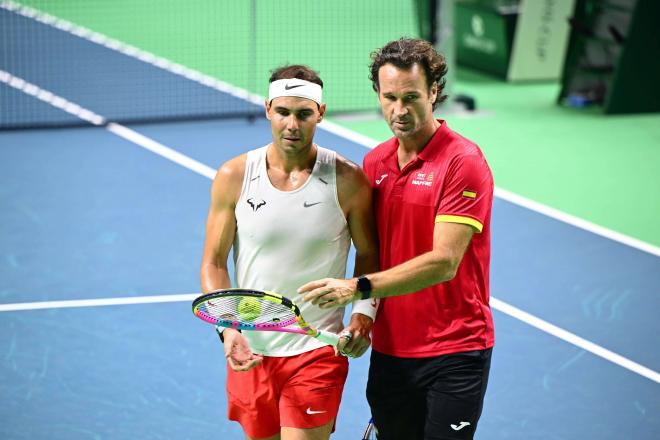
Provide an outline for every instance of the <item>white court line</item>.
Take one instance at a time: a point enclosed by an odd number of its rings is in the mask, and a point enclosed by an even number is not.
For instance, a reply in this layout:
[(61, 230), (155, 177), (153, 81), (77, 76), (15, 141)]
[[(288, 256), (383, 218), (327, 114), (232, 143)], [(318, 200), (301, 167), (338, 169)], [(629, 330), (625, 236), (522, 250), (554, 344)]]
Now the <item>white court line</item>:
[(92, 307), (122, 305), (175, 302), (191, 301), (195, 298), (200, 295), (199, 293), (191, 294), (163, 295), (131, 297), (109, 298), (74, 300), (48, 301), (24, 303), (0, 304), (0, 312), (24, 311), (33, 310), (67, 308)]
[(152, 139), (124, 126), (112, 122), (108, 123), (106, 118), (26, 81), (0, 69), (0, 81), (65, 111), (97, 126), (105, 126), (104, 128), (114, 134), (128, 141), (186, 168), (213, 180), (216, 174), (216, 170)]
[(215, 178), (216, 170), (181, 153), (171, 148), (157, 142), (133, 130), (119, 124), (113, 123), (108, 123), (106, 129), (111, 132), (156, 154), (206, 177), (212, 180)]
[[(1, 0), (0, 7), (100, 45), (123, 54), (203, 85), (232, 95), (258, 105), (263, 105), (265, 98), (233, 85), (216, 79), (200, 72), (109, 37), (84, 27), (10, 0)], [(503, 189), (495, 187), (495, 196), (509, 202), (595, 234), (660, 257), (660, 247), (654, 245), (585, 220)], [(327, 131), (370, 149), (374, 148), (379, 142), (369, 137), (355, 132), (330, 121), (324, 121), (318, 126)], [(199, 173), (203, 168), (196, 166), (192, 170)], [(139, 144), (148, 149), (149, 147)]]
[[(492, 297), (491, 305), (498, 310), (588, 351), (638, 374), (660, 383), (660, 374), (650, 369), (533, 316)], [(213, 179), (216, 172), (209, 167), (157, 142), (119, 124), (110, 123), (105, 126), (107, 130), (148, 150), (208, 178)], [(40, 308), (97, 306), (102, 305), (131, 304), (147, 302), (183, 301), (192, 299), (194, 295), (167, 295), (151, 297), (120, 298), (91, 300), (79, 300), (33, 303), (24, 303), (0, 305), (0, 311), (30, 310)], [(0, 70), (0, 81), (25, 92), (96, 125), (102, 125), (107, 121), (103, 117), (8, 73)], [(366, 147), (371, 148), (376, 145), (376, 141), (329, 122), (324, 122), (323, 125), (326, 129)], [(571, 218), (583, 223), (573, 225), (584, 229), (588, 228), (590, 223), (535, 202), (527, 201), (534, 203), (530, 210), (545, 209), (541, 213), (551, 217), (560, 213), (567, 217), (558, 219), (571, 224)], [(527, 203), (525, 198), (496, 189), (517, 204)], [(615, 234), (607, 238), (619, 241), (615, 237), (627, 237), (602, 227), (600, 231), (589, 231), (602, 236), (602, 229)], [(650, 249), (640, 249), (660, 256), (660, 249), (649, 245)], [(14, 2), (0, 2), (0, 7), (5, 7), (7, 3)], [(623, 243), (636, 248), (632, 243)], [(159, 298), (152, 301), (149, 298)]]
[[(490, 304), (493, 308), (540, 330), (554, 336), (593, 354), (653, 381), (660, 384), (660, 373), (633, 361), (576, 335), (491, 296)], [(108, 306), (191, 301), (201, 293), (193, 293), (191, 294), (164, 295), (132, 297), (53, 301), (49, 301), (26, 303), (0, 304), (0, 312), (6, 312), (64, 308), (95, 307)]]
[(0, 69), (0, 82), (4, 83), (12, 87), (36, 98), (92, 124), (99, 126), (105, 124), (106, 120), (105, 118), (93, 112), (67, 100), (22, 79)]
[(495, 196), (499, 198), (560, 221), (595, 234), (643, 251), (656, 256), (660, 256), (660, 247), (655, 246), (640, 240), (609, 229), (551, 207), (532, 200), (500, 188), (495, 188)]
[(576, 346), (631, 371), (647, 378), (657, 383), (660, 383), (660, 373), (633, 361), (576, 335), (528, 313), (491, 296), (490, 301), (491, 307), (536, 328)]

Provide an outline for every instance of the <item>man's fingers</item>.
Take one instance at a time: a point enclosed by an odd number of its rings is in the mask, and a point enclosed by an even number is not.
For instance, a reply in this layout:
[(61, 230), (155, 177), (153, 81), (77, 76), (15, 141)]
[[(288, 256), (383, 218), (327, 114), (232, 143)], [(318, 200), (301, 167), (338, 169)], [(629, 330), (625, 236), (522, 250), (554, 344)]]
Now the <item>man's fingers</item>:
[(347, 342), (344, 347), (344, 351), (348, 354), (348, 353), (352, 354), (355, 352), (356, 348), (356, 342), (355, 340), (351, 340)]
[(337, 307), (337, 303), (336, 303), (332, 301), (325, 301), (327, 302), (322, 302), (318, 304), (318, 307), (322, 309), (328, 309), (332, 308)]
[(250, 369), (253, 368), (261, 363), (262, 359), (260, 356), (259, 358), (255, 358), (250, 361), (246, 367), (247, 368), (243, 371), (246, 371)]
[(326, 284), (326, 280), (316, 280), (307, 283), (297, 289), (298, 294), (303, 294), (323, 286)]
[(354, 355), (359, 355), (357, 354), (364, 350), (364, 343), (359, 341), (360, 340), (355, 340), (351, 346), (348, 348), (350, 348), (350, 352)]
[(344, 329), (339, 335), (340, 338), (338, 343), (337, 348), (341, 354), (345, 355), (349, 355), (350, 351), (345, 348), (350, 345), (352, 341), (353, 337), (351, 330)]
[(324, 309), (340, 307), (344, 307), (351, 302), (351, 298), (347, 297), (342, 297), (340, 294), (333, 291), (326, 291), (319, 298), (312, 302), (313, 304), (317, 304), (320, 308)]
[(321, 296), (325, 293), (325, 289), (322, 287), (316, 287), (316, 288), (305, 291), (301, 291), (298, 293), (303, 294), (303, 301), (308, 302), (312, 301), (311, 302), (315, 305), (318, 301), (320, 296)]
[(359, 347), (356, 348), (356, 355), (359, 356), (363, 355), (368, 349), (370, 345), (370, 342), (367, 340), (363, 340)]
[(227, 360), (228, 364), (233, 371), (241, 371), (242, 366), (241, 364), (243, 363), (235, 361), (232, 357), (227, 357)]
[(344, 345), (343, 349), (343, 353), (348, 356), (356, 358), (362, 356), (366, 352), (370, 344), (370, 340), (358, 334), (356, 334), (354, 338), (349, 342)]
[(259, 364), (260, 364), (262, 359), (261, 357), (257, 358), (255, 356), (255, 358), (242, 362), (237, 366), (239, 368), (238, 369), (234, 371), (247, 371), (253, 368)]
[(242, 357), (238, 358), (230, 353), (226, 355), (226, 357), (228, 364), (233, 371), (247, 371), (257, 365), (261, 363), (263, 356), (258, 354), (252, 354), (248, 357)]

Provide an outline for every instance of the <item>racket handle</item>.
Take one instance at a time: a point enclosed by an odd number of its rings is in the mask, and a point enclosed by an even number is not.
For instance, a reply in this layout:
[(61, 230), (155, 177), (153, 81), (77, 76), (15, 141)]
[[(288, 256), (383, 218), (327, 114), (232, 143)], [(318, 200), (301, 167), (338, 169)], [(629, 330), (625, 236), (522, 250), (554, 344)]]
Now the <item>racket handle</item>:
[(322, 342), (332, 346), (336, 347), (338, 343), (340, 338), (337, 334), (329, 332), (318, 330), (318, 335), (315, 337)]

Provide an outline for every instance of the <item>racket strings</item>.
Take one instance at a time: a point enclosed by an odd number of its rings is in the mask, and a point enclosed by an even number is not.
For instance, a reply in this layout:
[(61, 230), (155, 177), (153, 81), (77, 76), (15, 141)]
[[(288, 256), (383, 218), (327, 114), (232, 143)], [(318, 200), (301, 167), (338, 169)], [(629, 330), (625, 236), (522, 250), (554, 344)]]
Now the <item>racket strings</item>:
[(289, 308), (282, 304), (273, 302), (263, 299), (252, 297), (230, 297), (228, 296), (206, 300), (198, 306), (199, 310), (219, 321), (224, 321), (230, 323), (237, 323), (249, 325), (269, 325), (278, 326), (290, 323), (296, 319), (295, 313)]

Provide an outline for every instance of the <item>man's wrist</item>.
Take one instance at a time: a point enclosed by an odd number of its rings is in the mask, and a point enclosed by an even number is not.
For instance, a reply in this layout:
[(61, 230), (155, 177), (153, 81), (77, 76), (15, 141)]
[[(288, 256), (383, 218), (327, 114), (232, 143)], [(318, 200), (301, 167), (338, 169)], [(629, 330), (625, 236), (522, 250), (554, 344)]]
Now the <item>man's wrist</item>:
[[(229, 330), (231, 329), (229, 328), (228, 328), (216, 326), (216, 331), (218, 335), (220, 340), (224, 343), (224, 331)], [(241, 333), (241, 330), (239, 329), (232, 329), (230, 330), (234, 330), (240, 333)]]

